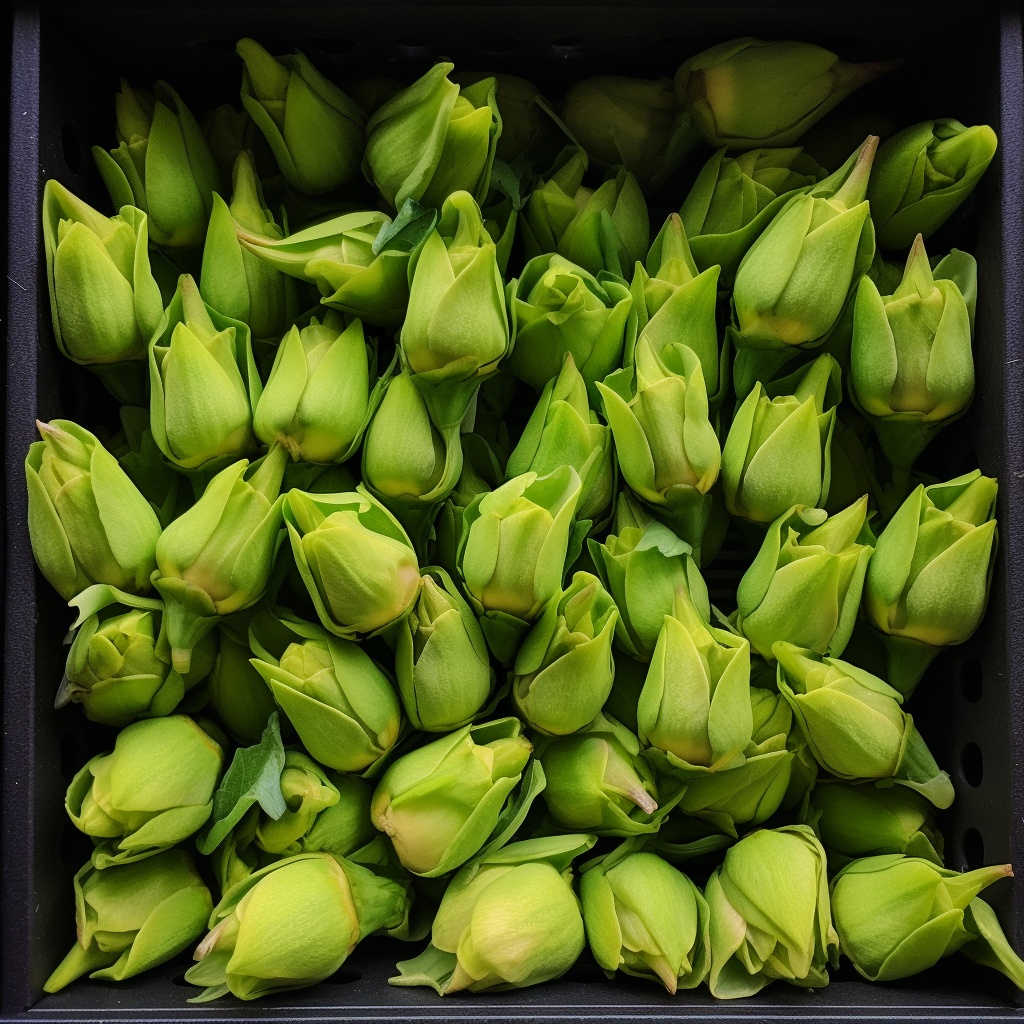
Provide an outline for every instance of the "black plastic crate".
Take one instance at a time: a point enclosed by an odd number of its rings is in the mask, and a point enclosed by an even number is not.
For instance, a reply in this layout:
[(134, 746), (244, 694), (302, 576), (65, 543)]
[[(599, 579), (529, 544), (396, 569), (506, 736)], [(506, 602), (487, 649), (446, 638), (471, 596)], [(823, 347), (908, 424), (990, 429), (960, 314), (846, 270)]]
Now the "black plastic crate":
[[(973, 641), (938, 658), (910, 706), (939, 762), (953, 776), (958, 798), (942, 819), (950, 867), (1012, 861), (1024, 872), (1024, 271), (1024, 77), (1018, 6), (889, 3), (879, 6), (676, 3), (615, 4), (599, 0), (514, 6), (457, 1), (446, 4), (215, 5), (19, 4), (13, 20), (9, 206), (4, 635), (0, 1021), (402, 1020), (702, 1018), (720, 1020), (979, 1020), (1024, 1015), (1011, 984), (957, 956), (904, 983), (870, 986), (845, 965), (824, 990), (806, 991), (777, 982), (753, 999), (719, 1003), (700, 990), (671, 997), (649, 983), (619, 977), (613, 984), (586, 957), (562, 980), (518, 992), (439, 999), (427, 990), (387, 987), (395, 962), (420, 948), (370, 939), (323, 985), (245, 1005), (230, 998), (198, 1007), (185, 1002), (197, 990), (181, 982), (188, 956), (121, 985), (81, 981), (56, 995), (40, 997), (43, 982), (74, 939), (71, 875), (86, 855), (61, 806), (67, 781), (102, 740), (75, 710), (53, 711), (52, 699), (61, 675), (69, 613), (35, 569), (28, 540), (23, 462), (37, 418), (110, 419), (114, 406), (90, 376), (61, 358), (52, 339), (39, 218), (43, 182), (53, 176), (102, 210), (110, 210), (87, 146), (113, 144), (113, 97), (119, 74), (143, 85), (163, 76), (181, 90), (194, 112), (237, 97), (240, 75), (233, 42), (250, 34), (280, 54), (296, 44), (330, 77), (381, 71), (408, 83), (444, 54), (462, 69), (506, 71), (533, 77), (550, 96), (589, 73), (671, 74), (687, 56), (716, 41), (740, 35), (814, 40), (854, 61), (906, 56), (904, 68), (864, 88), (840, 108), (877, 109), (901, 125), (936, 115), (995, 126), (1001, 149), (967, 209), (936, 240), (936, 252), (956, 244), (978, 256), (980, 285), (976, 340), (977, 392), (972, 412), (934, 446), (943, 477), (977, 466), (999, 479), (1000, 548), (988, 615)], [(1024, 883), (1001, 882), (988, 893), (1014, 946), (1024, 952)]]

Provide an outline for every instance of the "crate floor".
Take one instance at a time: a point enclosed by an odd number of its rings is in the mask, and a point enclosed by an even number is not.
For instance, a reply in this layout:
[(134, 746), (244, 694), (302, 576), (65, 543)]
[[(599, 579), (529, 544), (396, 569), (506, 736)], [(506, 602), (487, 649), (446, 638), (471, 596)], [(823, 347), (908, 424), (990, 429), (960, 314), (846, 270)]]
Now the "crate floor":
[(907, 981), (882, 985), (866, 983), (845, 963), (826, 989), (811, 992), (776, 982), (754, 998), (725, 1002), (713, 1001), (704, 988), (671, 996), (652, 984), (620, 975), (612, 982), (591, 962), (581, 961), (561, 980), (517, 991), (501, 993), (462, 993), (442, 999), (429, 989), (390, 987), (386, 979), (395, 973), (394, 962), (420, 950), (421, 946), (370, 941), (360, 948), (333, 978), (319, 986), (248, 1003), (228, 997), (206, 1004), (188, 1004), (187, 999), (197, 991), (181, 978), (191, 961), (184, 955), (162, 968), (122, 984), (82, 981), (55, 995), (45, 997), (26, 1014), (8, 1020), (79, 1024), (178, 1021), (438, 1021), (517, 1020), (602, 1022), (656, 1020), (859, 1021), (971, 1021), (1024, 1016), (1024, 1010), (1017, 1008), (1012, 987), (1000, 976), (957, 957)]

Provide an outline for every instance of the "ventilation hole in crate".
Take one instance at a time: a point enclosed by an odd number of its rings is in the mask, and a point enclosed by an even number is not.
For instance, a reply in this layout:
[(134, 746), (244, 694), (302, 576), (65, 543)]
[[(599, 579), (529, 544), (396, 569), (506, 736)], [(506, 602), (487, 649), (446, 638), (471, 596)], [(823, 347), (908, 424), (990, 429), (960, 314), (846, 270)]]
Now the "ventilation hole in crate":
[(71, 173), (76, 174), (80, 171), (82, 156), (82, 143), (76, 125), (72, 122), (66, 122), (61, 129), (61, 147), (65, 164)]
[(171, 979), (171, 983), (176, 986), (188, 988), (194, 987), (185, 978), (185, 971), (174, 975)]
[(318, 39), (307, 44), (307, 49), (315, 53), (331, 63), (340, 62), (351, 54), (356, 48), (356, 43), (351, 40), (340, 38)]
[(563, 36), (552, 40), (550, 44), (552, 51), (559, 57), (572, 57), (580, 55), (590, 49), (593, 44), (582, 36)]
[(356, 968), (348, 966), (343, 966), (326, 979), (324, 983), (328, 984), (339, 985), (349, 984), (360, 981), (362, 976), (360, 970)]
[(407, 35), (394, 39), (395, 45), (400, 52), (409, 57), (427, 57), (433, 54), (436, 48), (435, 42), (428, 37), (415, 35)]
[(964, 833), (962, 839), (962, 850), (965, 863), (964, 868), (969, 871), (984, 866), (984, 843), (980, 832), (974, 828), (968, 828)]
[(982, 751), (976, 743), (970, 742), (963, 747), (961, 754), (961, 766), (964, 779), (971, 787), (976, 788), (982, 784), (984, 772)]
[(65, 780), (70, 781), (75, 774), (85, 762), (85, 756), (80, 735), (74, 732), (68, 732), (61, 738), (59, 746), (60, 772)]
[(499, 57), (508, 55), (512, 53), (522, 45), (522, 41), (513, 37), (498, 37), (479, 44), (479, 51), (482, 55)]
[(961, 689), (965, 699), (972, 703), (976, 703), (981, 699), (983, 688), (983, 669), (980, 661), (977, 657), (971, 656), (965, 659), (959, 668), (959, 680)]

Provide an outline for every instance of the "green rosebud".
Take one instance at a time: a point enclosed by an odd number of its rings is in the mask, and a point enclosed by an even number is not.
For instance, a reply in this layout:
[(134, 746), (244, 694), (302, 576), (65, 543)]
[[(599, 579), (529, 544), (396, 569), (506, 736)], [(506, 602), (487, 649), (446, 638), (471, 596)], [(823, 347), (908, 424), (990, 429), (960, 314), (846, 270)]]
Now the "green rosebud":
[(711, 994), (717, 998), (740, 998), (754, 995), (772, 981), (780, 978), (801, 987), (820, 988), (828, 984), (827, 966), (838, 966), (838, 940), (830, 909), (825, 852), (809, 827), (797, 825), (754, 832), (729, 849), (722, 865), (713, 872), (704, 893), (710, 912), (711, 967), (708, 982)]
[(656, 786), (652, 772), (640, 755), (638, 739), (617, 721), (599, 714), (590, 725), (573, 735), (555, 738), (545, 743), (539, 752), (547, 783), (544, 792), (544, 799), (551, 817), (561, 828), (586, 830), (601, 835), (626, 836), (656, 832), (665, 813), (655, 817), (658, 807)]
[(933, 805), (919, 793), (902, 786), (883, 788), (872, 785), (855, 785), (829, 782), (815, 786), (810, 795), (806, 822), (813, 827), (828, 855), (830, 869), (837, 870), (857, 858), (882, 854), (902, 854), (925, 859), (941, 867), (943, 862), (943, 837), (935, 822)]
[(223, 748), (191, 719), (182, 715), (138, 721), (125, 728), (118, 734), (113, 751), (95, 756), (76, 774), (67, 791), (65, 805), (72, 822), (87, 835), (112, 841), (92, 856), (98, 868), (144, 859), (171, 847), (197, 832), (211, 815), (213, 797), (223, 766)]
[(323, 768), (310, 757), (300, 751), (290, 750), (285, 752), (284, 766), (280, 778), (281, 793), (287, 809), (279, 818), (275, 819), (265, 813), (260, 813), (255, 833), (255, 842), (258, 848), (270, 854), (288, 856), (299, 853), (302, 839), (308, 833), (321, 812), (337, 804), (341, 795)]
[(31, 445), (25, 460), (29, 535), (33, 553), (43, 576), (68, 601), (94, 583), (104, 583), (135, 594), (150, 590), (149, 578), (156, 564), (155, 550), (161, 527), (154, 511), (111, 454), (106, 451), (94, 435), (71, 421), (57, 419), (48, 424), (36, 421), (42, 440)]
[(303, 852), (326, 852), (338, 857), (347, 857), (371, 843), (378, 835), (371, 821), (370, 810), (374, 788), (372, 784), (360, 778), (327, 771), (326, 777), (339, 794), (338, 800), (320, 810), (300, 841)]
[(119, 215), (107, 218), (89, 206), (52, 178), (46, 182), (43, 198), (42, 223), (53, 330), (60, 351), (69, 359), (86, 366), (144, 359), (148, 340), (158, 325), (164, 306), (149, 264), (147, 215), (132, 206), (124, 207)]
[[(669, 215), (649, 251), (645, 267), (638, 263), (631, 287), (638, 315), (638, 342), (647, 342), (664, 358), (669, 347), (685, 346), (691, 349), (700, 360), (707, 390), (714, 405), (724, 398), (726, 372), (724, 364), (725, 352), (719, 350), (716, 316), (717, 286), (720, 268), (716, 266), (699, 273), (692, 257), (681, 218), (675, 213)], [(627, 352), (627, 363), (632, 357), (632, 352)]]
[(314, 316), (307, 327), (293, 326), (284, 337), (277, 351), (269, 379), (253, 410), (253, 426), (257, 437), (268, 446), (278, 443), (287, 448), (293, 459), (322, 464), (344, 461), (352, 455), (358, 446), (372, 411), (370, 377), (371, 354), (366, 343), (361, 321), (355, 319), (346, 327), (342, 314), (328, 310), (321, 323)]
[(560, 239), (586, 199), (593, 194), (593, 190), (581, 186), (589, 163), (587, 153), (582, 147), (571, 145), (563, 148), (545, 177), (537, 182), (523, 208), (523, 231), (527, 260), (543, 254), (556, 252)]
[(280, 860), (248, 876), (226, 891), (210, 918), (210, 931), (195, 952), (196, 963), (186, 974), (186, 981), (206, 988), (194, 1001), (203, 1002), (231, 993), (244, 1001), (316, 984), (338, 971), (357, 944), (369, 933), (399, 924), (406, 913), (407, 896), (401, 885), (352, 862), (321, 853), (308, 853)]
[(640, 742), (666, 752), (670, 763), (681, 762), (683, 767), (702, 766), (713, 772), (727, 767), (741, 758), (751, 739), (753, 726), (750, 691), (750, 646), (744, 638), (711, 626), (701, 617), (684, 587), (676, 592), (673, 613), (665, 616), (637, 708)]
[[(873, 425), (887, 459), (898, 469), (909, 471), (936, 431), (964, 414), (973, 399), (975, 381), (972, 349), (973, 323), (966, 300), (954, 279), (934, 278), (920, 234), (911, 249), (901, 283), (892, 295), (882, 296), (870, 277), (863, 277), (858, 287), (854, 311), (850, 384), (852, 397)], [(969, 256), (971, 265), (970, 279), (976, 280), (976, 266)]]
[(411, 612), (399, 629), (395, 652), (395, 671), (405, 711), (413, 727), (428, 732), (447, 732), (463, 727), (481, 711), (495, 685), (495, 672), (491, 666), (484, 636), (476, 617), (446, 572), (438, 568), (428, 568), (423, 577), (419, 595)]
[(629, 841), (610, 854), (581, 866), (580, 893), (588, 942), (597, 962), (611, 978), (618, 969), (629, 975), (661, 983), (670, 994), (695, 988), (706, 978), (710, 965), (709, 911), (700, 889), (685, 875), (653, 852), (634, 852)]
[(806, 190), (827, 176), (827, 172), (799, 147), (783, 148), (757, 148), (729, 157), (725, 148), (718, 151), (704, 165), (679, 211), (695, 264), (702, 272), (718, 264), (721, 268), (721, 284), (730, 286), (741, 261), (750, 247), (798, 190)]
[(744, 36), (712, 47), (687, 60), (675, 74), (676, 100), (691, 114), (694, 126), (708, 144), (742, 150), (763, 146), (787, 146), (798, 140), (804, 132), (853, 91), (895, 67), (898, 62), (853, 64), (840, 60), (835, 53), (811, 43), (796, 41), (766, 41)]
[(298, 297), (292, 280), (243, 246), (236, 231), (236, 224), (253, 233), (279, 241), (283, 235), (266, 203), (251, 153), (243, 151), (238, 154), (231, 176), (233, 182), (230, 206), (216, 192), (203, 250), (200, 290), (204, 301), (224, 316), (248, 324), (254, 338), (279, 340), (297, 312)]
[(252, 451), (255, 445), (252, 429), (250, 401), (258, 401), (259, 389), (248, 326), (217, 313), (204, 302), (191, 275), (181, 275), (178, 287), (150, 344), (149, 353), (151, 431), (159, 448), (177, 467), (195, 469), (219, 457), (238, 456)]
[[(810, 770), (804, 770), (791, 735), (792, 713), (777, 691), (750, 685), (748, 689), (750, 739), (742, 753), (724, 766), (713, 770), (699, 764), (686, 763), (678, 757), (653, 748), (645, 754), (658, 772), (685, 785), (677, 807), (695, 821), (707, 822), (720, 834), (736, 837), (740, 826), (754, 826), (766, 821), (779, 809), (798, 805), (814, 778), (816, 764), (808, 754)], [(737, 713), (746, 723), (748, 714), (739, 709)], [(718, 709), (711, 704), (712, 716)]]
[(358, 171), (364, 144), (365, 114), (344, 92), (322, 75), (301, 52), (274, 58), (253, 39), (245, 38), (238, 43), (236, 51), (244, 62), (241, 91), (243, 106), (265, 137), (287, 182), (301, 191), (313, 195), (329, 191), (351, 180)]
[(830, 488), (832, 435), (835, 426), (836, 408), (842, 397), (840, 366), (831, 355), (820, 355), (810, 365), (771, 385), (771, 395), (759, 381), (739, 408), (732, 423), (722, 453), (722, 480), (726, 507), (731, 514), (759, 524), (769, 524), (796, 504), (820, 508), (827, 500)]
[(677, 106), (672, 81), (665, 77), (651, 80), (610, 75), (598, 75), (578, 82), (570, 88), (562, 103), (562, 116), (570, 133), (593, 159), (604, 165), (622, 165), (636, 176), (643, 191), (653, 193), (677, 170), (699, 140), (691, 129), (689, 116)]
[(453, 425), (442, 432), (434, 426), (423, 393), (408, 372), (400, 372), (386, 382), (381, 401), (367, 429), (362, 454), (362, 475), (366, 489), (394, 512), (420, 550), (438, 505), (454, 489), (462, 469), (462, 454), (458, 426)]
[(457, 553), (458, 569), (466, 585), (467, 597), (479, 618), (490, 648), (504, 665), (510, 663), (522, 634), (539, 616), (542, 609), (560, 590), (581, 482), (573, 467), (564, 466), (544, 477), (532, 472), (518, 475), (493, 491), (477, 495), (463, 513), (463, 528)]
[(531, 471), (543, 476), (565, 465), (571, 465), (581, 477), (582, 485), (576, 513), (580, 520), (600, 521), (611, 503), (614, 487), (613, 449), (610, 429), (601, 423), (589, 403), (585, 380), (577, 369), (571, 352), (566, 352), (562, 368), (557, 377), (548, 381), (517, 445), (509, 457), (505, 477), (509, 479)]
[(108, 152), (97, 146), (92, 147), (92, 154), (116, 210), (132, 205), (148, 215), (149, 239), (159, 246), (176, 249), (201, 247), (213, 203), (213, 193), (219, 186), (219, 172), (202, 130), (178, 94), (165, 82), (157, 81), (153, 95), (134, 90), (121, 78), (121, 92), (115, 95), (118, 147)]
[(96, 980), (123, 981), (175, 957), (201, 935), (213, 905), (210, 893), (185, 850), (169, 850), (143, 861), (98, 870), (90, 860), (74, 877), (77, 941), (43, 986), (46, 993), (55, 993), (85, 974)]
[(548, 735), (567, 735), (585, 727), (598, 715), (610, 695), (615, 672), (611, 646), (619, 613), (614, 602), (597, 577), (585, 572), (576, 572), (569, 587), (549, 601), (538, 620), (526, 635), (516, 655), (511, 686), (512, 703), (530, 726)]
[(870, 136), (863, 145), (837, 172), (809, 190), (792, 197), (748, 250), (736, 274), (733, 297), (733, 326), (730, 333), (737, 348), (793, 353), (795, 347), (813, 348), (822, 344), (838, 320), (847, 301), (874, 256), (874, 235), (865, 193), (878, 137)]
[(211, 636), (200, 643), (189, 671), (182, 677), (172, 667), (171, 651), (163, 626), (163, 604), (158, 600), (133, 597), (106, 587), (94, 587), (72, 601), (80, 609), (63, 679), (54, 705), (58, 708), (70, 702), (81, 704), (88, 720), (119, 728), (141, 719), (162, 717), (172, 712), (190, 689), (210, 674), (217, 648)]
[(570, 968), (584, 949), (584, 927), (579, 903), (572, 889), (571, 861), (594, 845), (594, 836), (568, 835), (516, 842), (467, 865), (452, 879), (432, 924), (431, 943), (419, 957), (398, 963), (399, 975), (388, 980), (394, 986), (430, 986), (441, 996), (465, 990), (517, 989), (555, 979)]
[(911, 718), (901, 707), (903, 699), (899, 692), (871, 673), (838, 659), (816, 657), (808, 651), (785, 642), (775, 642), (773, 653), (778, 662), (778, 689), (788, 703), (816, 761), (831, 774), (842, 779), (891, 779), (919, 792), (941, 809), (951, 805), (954, 794), (948, 774), (940, 771)]
[[(443, 384), (463, 383), (471, 390), (480, 379), (491, 374), (509, 349), (511, 341), (505, 286), (499, 269), (496, 246), (485, 229), (479, 209), (470, 194), (459, 191), (445, 200), (438, 229), (430, 233), (409, 264), (410, 284), (408, 309), (400, 331), (401, 352), (408, 369), (433, 389)], [(461, 421), (472, 390), (451, 417), (439, 418), (442, 426)], [(457, 225), (446, 242), (447, 221)]]
[(165, 601), (166, 626), (175, 668), (180, 672), (189, 672), (193, 648), (217, 623), (222, 616), (253, 606), (264, 595), (280, 542), (283, 500), (278, 493), (288, 453), (278, 446), (251, 467), (244, 459), (221, 471), (210, 481), (198, 502), (163, 531), (156, 546), (156, 569), (151, 580)]
[(425, 231), (433, 226), (433, 213), (421, 218), (422, 211), (403, 211), (394, 221), (379, 211), (348, 213), (313, 225), (279, 240), (253, 232), (236, 222), (236, 232), (243, 248), (286, 275), (315, 284), (321, 294), (323, 303), (370, 324), (381, 326), (398, 326), (404, 317), (409, 295), (408, 270), (410, 255)]
[(447, 78), (455, 65), (443, 62), (434, 65), (425, 75), (382, 105), (369, 119), (363, 169), (368, 180), (374, 184), (392, 207), (399, 210), (408, 197), (439, 209), (452, 192), (467, 191), (480, 203), (488, 192), (495, 147), (503, 129), (495, 94), (495, 80), (489, 77), (462, 89)]
[(561, 372), (567, 354), (571, 355), (587, 386), (591, 401), (597, 398), (596, 383), (620, 366), (626, 338), (635, 336), (635, 316), (632, 296), (623, 282), (609, 276), (600, 281), (587, 271), (556, 254), (538, 255), (528, 262), (515, 288), (513, 305), (516, 324), (515, 346), (509, 358), (509, 366), (513, 374), (539, 392)]
[(867, 495), (848, 508), (830, 517), (822, 510), (797, 506), (780, 516), (769, 528), (757, 556), (738, 584), (735, 627), (750, 640), (752, 649), (772, 663), (772, 644), (782, 639), (822, 654), (838, 658), (849, 640), (856, 619), (868, 563), (873, 551), (873, 540), (866, 522)]
[(989, 165), (997, 148), (997, 135), (988, 125), (968, 127), (951, 118), (942, 118), (910, 126), (887, 140), (879, 150), (868, 192), (879, 245), (887, 249), (905, 249), (919, 233), (928, 238), (942, 225), (971, 193)]
[(370, 812), (374, 826), (389, 836), (403, 867), (415, 874), (431, 878), (443, 875), (461, 865), (481, 849), (493, 832), (509, 795), (521, 779), (533, 747), (521, 733), (521, 723), (513, 717), (476, 725), (469, 725), (400, 757), (385, 771), (374, 794)]
[(945, 647), (963, 643), (973, 635), (984, 615), (991, 583), (997, 540), (997, 524), (994, 517), (998, 482), (977, 470), (948, 482), (916, 487), (879, 536), (864, 584), (864, 611), (867, 619), (881, 635), (885, 645), (891, 685), (908, 697), (933, 659)]
[(991, 907), (977, 894), (1001, 878), (1013, 876), (1010, 864), (989, 866), (963, 873), (939, 867), (927, 860), (897, 854), (868, 857), (850, 863), (832, 882), (832, 904), (842, 949), (860, 974), (872, 981), (894, 981), (921, 972), (957, 950), (985, 966), (992, 967), (1009, 977), (1018, 988), (1024, 988), (1024, 965), (1012, 950)]
[[(592, 539), (587, 543), (598, 574), (616, 604), (620, 613), (616, 629), (616, 645), (637, 661), (649, 662), (653, 654), (665, 616), (671, 614), (677, 588), (686, 588), (703, 621), (710, 621), (711, 615), (707, 587), (692, 557), (692, 548), (659, 522), (646, 516), (640, 525), (617, 524), (618, 534), (610, 534), (601, 545)], [(621, 495), (617, 507), (624, 505)]]
[(264, 647), (258, 625), (251, 633), (256, 655), (251, 662), (266, 681), (276, 700), (306, 748), (320, 763), (340, 771), (365, 773), (391, 750), (397, 740), (402, 722), (399, 700), (390, 679), (358, 644), (337, 638), (320, 627), (291, 617), (281, 620), (277, 628), (283, 641)]
[(493, 74), (481, 72), (458, 72), (451, 75), (451, 80), (463, 88), (475, 85), (489, 78), (493, 78), (495, 85), (495, 96), (501, 119), (501, 131), (495, 154), (498, 159), (510, 163), (517, 157), (526, 153), (537, 139), (541, 137), (545, 124), (537, 101), (540, 96), (539, 90), (531, 81), (517, 76), (499, 73)]
[(637, 342), (633, 366), (616, 373), (597, 385), (605, 404), (605, 412), (614, 437), (619, 467), (628, 486), (695, 549), (699, 548), (710, 510), (710, 489), (718, 478), (721, 462), (721, 447), (709, 417), (708, 395), (699, 356), (685, 345), (668, 346), (660, 356), (649, 338)]
[(270, 717), (275, 711), (274, 699), (263, 678), (251, 663), (252, 653), (246, 633), (239, 634), (223, 621), (216, 633), (207, 634), (209, 638), (217, 640), (216, 658), (207, 682), (210, 707), (233, 739), (242, 746), (257, 745), (266, 728)]
[(320, 495), (291, 490), (284, 501), (284, 515), (295, 563), (323, 625), (334, 634), (348, 639), (374, 634), (407, 614), (419, 592), (420, 576), (416, 554), (402, 526), (388, 510), (361, 486), (354, 492)]

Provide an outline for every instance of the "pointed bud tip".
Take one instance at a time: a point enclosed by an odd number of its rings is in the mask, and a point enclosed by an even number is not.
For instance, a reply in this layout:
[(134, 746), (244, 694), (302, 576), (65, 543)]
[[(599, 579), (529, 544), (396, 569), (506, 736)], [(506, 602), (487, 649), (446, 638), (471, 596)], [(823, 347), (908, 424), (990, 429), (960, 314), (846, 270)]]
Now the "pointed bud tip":
[(180, 675), (184, 675), (188, 673), (191, 667), (192, 651), (178, 648), (172, 649), (172, 664), (174, 669)]

